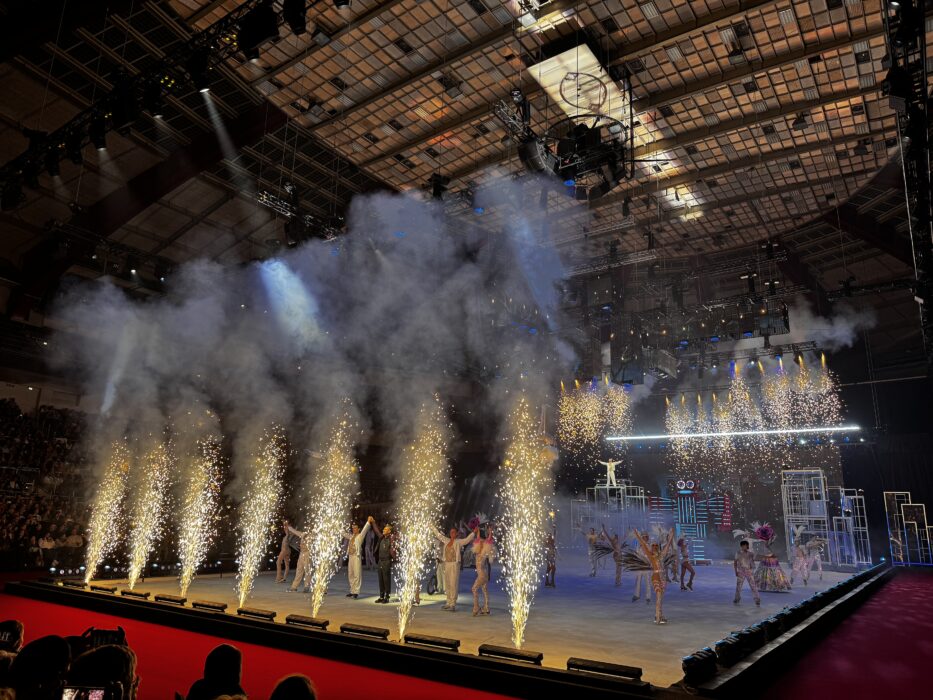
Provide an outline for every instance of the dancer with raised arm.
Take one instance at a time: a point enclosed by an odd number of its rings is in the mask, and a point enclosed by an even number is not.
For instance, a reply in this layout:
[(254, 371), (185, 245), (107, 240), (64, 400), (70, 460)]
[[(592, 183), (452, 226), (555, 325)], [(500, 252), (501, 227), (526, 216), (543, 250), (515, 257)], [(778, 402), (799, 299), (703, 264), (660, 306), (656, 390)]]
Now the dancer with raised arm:
[[(664, 540), (663, 546), (658, 542), (650, 543), (646, 535), (641, 533), (636, 529), (634, 533), (644, 556), (648, 561), (651, 568), (651, 584), (656, 597), (655, 606), (655, 624), (666, 624), (667, 620), (663, 615), (663, 599), (665, 587), (665, 570), (668, 566), (669, 557), (673, 545), (674, 529), (670, 530)], [(659, 539), (663, 537), (659, 533)]]
[(551, 532), (547, 533), (545, 540), (545, 560), (546, 564), (545, 579), (545, 587), (556, 587), (555, 581), (556, 571), (556, 543), (555, 532), (556, 528), (552, 528)]
[(617, 487), (615, 468), (618, 464), (622, 463), (622, 460), (606, 460), (608, 461), (597, 460), (597, 463), (604, 465), (607, 471), (606, 482), (606, 487)]
[(610, 534), (602, 523), (602, 531), (603, 537), (607, 540), (612, 550), (612, 556), (616, 566), (615, 577), (615, 587), (621, 587), (621, 577), (623, 568), (622, 553), (622, 545), (621, 536), (616, 534)]
[(348, 541), (347, 549), (348, 559), (348, 572), (349, 592), (346, 596), (357, 599), (361, 588), (362, 578), (362, 546), (374, 520), (370, 515), (361, 531), (356, 523), (351, 524), (351, 533), (344, 534), (344, 538)]
[(436, 537), (443, 546), (443, 566), (444, 588), (446, 592), (446, 602), (442, 609), (455, 612), (459, 589), (459, 582), (461, 567), (463, 547), (473, 541), (479, 530), (475, 530), (465, 538), (458, 538), (459, 530), (456, 528), (450, 528), (449, 537), (445, 537), (439, 529), (434, 530)]

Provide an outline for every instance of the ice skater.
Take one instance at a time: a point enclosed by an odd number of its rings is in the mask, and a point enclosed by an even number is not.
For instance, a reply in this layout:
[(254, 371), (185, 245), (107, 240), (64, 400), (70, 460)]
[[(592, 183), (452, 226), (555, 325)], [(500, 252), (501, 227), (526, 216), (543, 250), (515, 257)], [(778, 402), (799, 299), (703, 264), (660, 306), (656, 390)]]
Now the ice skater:
[(290, 566), (291, 548), (289, 540), (290, 536), (288, 530), (288, 522), (286, 519), (283, 523), (283, 536), (279, 553), (276, 560), (276, 583), (285, 583), (288, 575)]
[(602, 536), (597, 534), (595, 528), (590, 527), (588, 533), (584, 533), (587, 539), (588, 555), (591, 569), (589, 575), (591, 577), (595, 577), (596, 575), (598, 556), (596, 545), (601, 537)]
[(606, 479), (606, 487), (617, 487), (615, 468), (618, 464), (622, 463), (622, 460), (611, 460), (605, 461), (597, 460), (598, 463), (606, 466), (606, 470), (607, 474)]
[(446, 602), (442, 609), (452, 612), (456, 612), (456, 605), (459, 592), (459, 582), (462, 558), (462, 548), (474, 540), (477, 534), (477, 529), (465, 538), (459, 538), (459, 529), (451, 528), (449, 532), (449, 537), (445, 537), (439, 529), (434, 530), (436, 537), (442, 545), (444, 588), (446, 592)]
[(742, 540), (734, 559), (734, 568), (736, 579), (736, 587), (734, 599), (734, 604), (738, 605), (741, 601), (741, 593), (744, 582), (747, 581), (753, 595), (756, 606), (760, 606), (760, 595), (755, 581), (754, 572), (754, 566), (756, 557), (750, 549), (750, 545), (748, 540)]
[(655, 595), (655, 624), (659, 625), (666, 624), (667, 620), (663, 615), (663, 600), (665, 589), (665, 571), (668, 567), (668, 558), (673, 545), (674, 532), (673, 528), (664, 540), (663, 548), (659, 542), (650, 543), (646, 535), (641, 533), (636, 529), (634, 533), (643, 554), (650, 566), (651, 574), (651, 585)]
[(603, 522), (602, 527), (602, 535), (608, 542), (612, 550), (612, 556), (616, 566), (615, 577), (615, 586), (620, 588), (623, 567), (622, 554), (622, 543), (620, 535), (608, 533)]
[(823, 572), (822, 565), (822, 553), (825, 540), (820, 537), (815, 537), (807, 542), (805, 546), (807, 558), (807, 577), (815, 564), (819, 574), (819, 580), (822, 581)]
[(792, 586), (797, 575), (802, 581), (807, 586), (810, 570), (807, 551), (801, 540), (804, 530), (804, 526), (794, 527), (793, 534), (794, 545), (793, 548), (793, 560), (791, 564), (790, 582)]
[(312, 529), (310, 528), (303, 532), (297, 530), (288, 525), (286, 525), (288, 533), (299, 538), (299, 557), (296, 565), (294, 578), (291, 586), (288, 590), (295, 593), (302, 586), (304, 586), (304, 592), (309, 592), (311, 583), (311, 570), (310, 549), (312, 534)]
[(346, 596), (357, 599), (361, 588), (362, 578), (362, 558), (361, 554), (362, 546), (374, 520), (370, 515), (361, 531), (356, 522), (351, 525), (351, 533), (345, 533), (344, 537), (347, 541), (348, 571), (349, 592)]
[[(490, 576), (491, 564), (495, 554), (492, 524), (488, 528), (487, 537), (478, 536), (473, 545), (475, 556), (477, 575), (471, 590), (473, 594), (473, 616), (480, 614), (489, 615), (488, 598), (488, 584)], [(483, 595), (483, 607), (479, 607), (479, 594), (481, 590)]]
[[(677, 542), (677, 546), (679, 550), (680, 558), (680, 586), (681, 590), (693, 590), (692, 586), (695, 575), (695, 569), (690, 560), (688, 545), (685, 538), (680, 538)], [(685, 575), (689, 570), (690, 576), (689, 580), (685, 587), (684, 581)]]

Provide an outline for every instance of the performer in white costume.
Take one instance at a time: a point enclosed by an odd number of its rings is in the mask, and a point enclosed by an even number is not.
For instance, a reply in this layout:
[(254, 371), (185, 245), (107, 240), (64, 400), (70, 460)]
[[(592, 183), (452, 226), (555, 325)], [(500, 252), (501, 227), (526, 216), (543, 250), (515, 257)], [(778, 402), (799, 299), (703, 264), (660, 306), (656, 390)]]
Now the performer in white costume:
[(290, 549), (288, 527), (288, 521), (283, 521), (283, 536), (280, 551), (276, 560), (276, 583), (285, 583), (290, 569)]
[(465, 538), (457, 538), (459, 532), (457, 528), (450, 528), (449, 538), (444, 536), (439, 529), (434, 530), (436, 537), (443, 545), (444, 588), (446, 592), (446, 603), (442, 609), (456, 612), (456, 604), (459, 591), (459, 581), (461, 568), (462, 548), (473, 540), (477, 533), (476, 529)]
[(606, 486), (617, 487), (615, 468), (618, 464), (622, 463), (622, 460), (614, 460), (605, 461), (597, 460), (598, 463), (604, 465), (607, 469)]
[(362, 561), (361, 557), (362, 549), (362, 545), (373, 521), (373, 517), (371, 515), (367, 521), (362, 530), (355, 523), (351, 526), (353, 532), (344, 534), (344, 537), (348, 542), (347, 552), (348, 556), (348, 578), (350, 590), (346, 597), (357, 598), (361, 587), (362, 579)]
[(289, 591), (295, 593), (303, 584), (305, 593), (310, 591), (311, 577), (310, 546), (310, 542), (312, 535), (312, 531), (309, 527), (305, 532), (298, 531), (289, 525), (286, 526), (289, 533), (300, 538), (300, 548), (298, 561), (296, 565), (294, 578)]

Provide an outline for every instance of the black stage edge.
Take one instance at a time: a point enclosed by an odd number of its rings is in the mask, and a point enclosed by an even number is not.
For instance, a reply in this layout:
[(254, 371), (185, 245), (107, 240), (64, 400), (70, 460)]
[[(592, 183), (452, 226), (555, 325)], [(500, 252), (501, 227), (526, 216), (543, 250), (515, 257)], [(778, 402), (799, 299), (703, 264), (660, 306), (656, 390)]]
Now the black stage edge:
[(896, 573), (896, 568), (885, 565), (877, 565), (866, 571), (866, 579), (844, 595), (817, 610), (789, 630), (752, 652), (728, 668), (720, 668), (711, 680), (693, 687), (682, 681), (679, 685), (692, 695), (714, 698), (754, 698), (771, 683), (762, 680), (779, 677), (806, 652), (817, 645), (842, 621), (869, 598)]
[(683, 698), (682, 692), (654, 687), (645, 682), (585, 672), (570, 671), (392, 642), (239, 616), (234, 614), (197, 610), (175, 604), (129, 598), (36, 582), (13, 582), (5, 584), (5, 593), (35, 600), (64, 605), (218, 637), (301, 653), (320, 658), (356, 665), (365, 657), (367, 667), (472, 689), (537, 700), (550, 697), (579, 698)]

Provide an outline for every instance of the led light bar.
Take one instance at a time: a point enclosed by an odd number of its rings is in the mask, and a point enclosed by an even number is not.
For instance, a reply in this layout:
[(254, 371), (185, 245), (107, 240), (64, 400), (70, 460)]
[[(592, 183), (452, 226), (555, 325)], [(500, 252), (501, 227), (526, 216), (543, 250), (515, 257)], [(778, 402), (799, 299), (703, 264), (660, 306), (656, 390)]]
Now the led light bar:
[(628, 442), (646, 440), (707, 438), (714, 438), (738, 436), (777, 435), (847, 432), (859, 431), (860, 427), (856, 425), (849, 426), (834, 426), (799, 428), (737, 431), (691, 433), (681, 433), (635, 436), (636, 435), (622, 436), (610, 436), (605, 439), (608, 441), (621, 441)]

